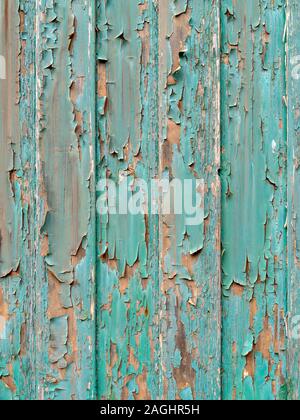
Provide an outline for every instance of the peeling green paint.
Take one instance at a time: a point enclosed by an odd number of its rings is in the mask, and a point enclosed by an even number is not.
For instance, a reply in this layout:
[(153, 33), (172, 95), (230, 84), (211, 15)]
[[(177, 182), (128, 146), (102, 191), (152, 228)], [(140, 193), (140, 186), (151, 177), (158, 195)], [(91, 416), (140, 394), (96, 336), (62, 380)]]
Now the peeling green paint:
[[(187, 227), (183, 217), (114, 216), (100, 218), (98, 222), (101, 259), (98, 275), (100, 333), (98, 349), (106, 349), (99, 373), (100, 398), (220, 398), (220, 355), (219, 220), (219, 185), (217, 172), (219, 165), (219, 84), (214, 82), (218, 79), (218, 2), (188, 1), (126, 2), (127, 14), (124, 20), (120, 1), (100, 2), (98, 4), (98, 19), (99, 37), (97, 50), (99, 83), (98, 115), (100, 139), (98, 179), (109, 173), (111, 179), (116, 181), (124, 172), (126, 177), (181, 179), (205, 178), (208, 192), (205, 207), (205, 221), (195, 228)], [(206, 137), (212, 138), (213, 142), (204, 143)], [(210, 113), (209, 104), (213, 104), (214, 113)], [(140, 357), (146, 353), (149, 358)]]
[(160, 218), (161, 234), (160, 243), (161, 269), (161, 301), (162, 321), (161, 336), (164, 379), (164, 397), (171, 399), (179, 398), (212, 399), (220, 399), (220, 323), (220, 189), (218, 173), (220, 156), (219, 115), (219, 1), (210, 2), (197, 0), (166, 2), (159, 1), (159, 42), (161, 54), (159, 63), (160, 131), (160, 176), (181, 179), (204, 179), (204, 220), (197, 226), (187, 226), (184, 216), (173, 215)]
[[(5, 58), (6, 79), (0, 78), (0, 400), (178, 399), (249, 400), (300, 399), (298, 335), (300, 310), (298, 287), (299, 268), (298, 187), (299, 63), (299, 5), (295, 0), (0, 0), (0, 56)], [(134, 186), (131, 196), (138, 190), (138, 178), (150, 185), (152, 179), (201, 180), (203, 214), (200, 225), (190, 226), (183, 215), (98, 215), (99, 183), (103, 178), (117, 182), (128, 180)]]
[(222, 267), (223, 299), (222, 303), (223, 313), (223, 399), (277, 399), (286, 377), (286, 333), (285, 328), (286, 304), (286, 109), (283, 98), (285, 94), (285, 1), (256, 0), (251, 2), (227, 0), (222, 2), (221, 13), (222, 41), (221, 91), (222, 103), (222, 234), (223, 258)]
[(300, 400), (300, 377), (299, 362), (300, 358), (299, 345), (300, 296), (299, 291), (299, 275), (300, 277), (299, 264), (300, 251), (299, 243), (300, 235), (299, 214), (300, 204), (298, 192), (299, 179), (299, 137), (300, 133), (299, 129), (300, 103), (299, 92), (300, 74), (299, 70), (300, 54), (300, 19), (300, 8), (299, 2), (292, 0), (288, 0), (287, 5), (287, 84), (288, 110), (288, 167), (287, 171), (288, 179), (288, 215), (287, 219), (288, 235), (288, 342), (288, 381), (287, 385), (288, 398), (292, 400)]
[[(39, 399), (94, 399), (96, 390), (95, 367), (95, 200), (95, 119), (94, 111), (95, 97), (95, 10), (91, 1), (39, 1), (38, 15), (37, 114), (38, 146), (37, 153), (37, 176), (38, 180), (37, 197), (38, 240), (37, 247), (37, 282), (38, 286), (37, 301), (39, 312), (37, 327), (40, 331), (37, 346), (39, 350), (37, 379)], [(52, 348), (56, 349), (53, 356)]]
[[(98, 228), (99, 254), (97, 270), (97, 283), (98, 343), (97, 347), (99, 398), (127, 399), (142, 398), (159, 399), (161, 377), (159, 331), (158, 236), (158, 216), (130, 215), (121, 215), (99, 216), (97, 223)], [(98, 78), (97, 101), (98, 142), (97, 159), (97, 172), (99, 180), (107, 177), (117, 183), (122, 176), (131, 181), (138, 177), (147, 181), (158, 175), (157, 105), (157, 9), (152, 1), (146, 3), (136, 0), (130, 2), (113, 0), (109, 2), (97, 1), (97, 26), (98, 30), (97, 49)]]
[(0, 400), (9, 400), (34, 398), (36, 385), (34, 376), (35, 356), (35, 337), (33, 329), (34, 303), (34, 279), (33, 254), (34, 232), (31, 228), (35, 219), (34, 206), (35, 165), (34, 161), (35, 105), (35, 82), (34, 75), (35, 45), (34, 24), (35, 14), (26, 0), (13, 0), (0, 2), (0, 52), (6, 59), (6, 80), (0, 80), (1, 111), (0, 116), (1, 137), (0, 148), (0, 276), (0, 306), (1, 328), (0, 353)]

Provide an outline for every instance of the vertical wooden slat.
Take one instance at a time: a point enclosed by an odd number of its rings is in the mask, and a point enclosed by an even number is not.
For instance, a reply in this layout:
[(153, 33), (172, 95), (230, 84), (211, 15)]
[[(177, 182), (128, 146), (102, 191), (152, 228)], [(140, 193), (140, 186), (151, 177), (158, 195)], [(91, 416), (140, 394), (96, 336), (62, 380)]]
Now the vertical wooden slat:
[(160, 337), (162, 356), (163, 383), (162, 396), (168, 399), (219, 399), (221, 395), (220, 371), (221, 361), (220, 252), (220, 185), (218, 173), (220, 157), (219, 92), (219, 2), (202, 0), (159, 0), (159, 104), (160, 178), (183, 180), (200, 180), (204, 212), (202, 218), (193, 226), (188, 223), (186, 214), (160, 215), (160, 231), (161, 315)]
[(35, 362), (33, 316), (35, 292), (32, 259), (34, 255), (34, 231), (32, 223), (34, 216), (34, 199), (35, 145), (34, 141), (35, 125), (35, 64), (35, 40), (34, 29), (35, 7), (29, 7), (29, 2), (25, 0), (2, 0), (0, 4), (0, 44), (1, 66), (0, 89), (1, 106), (0, 115), (0, 282), (0, 400), (35, 398), (34, 366)]
[(37, 376), (39, 399), (94, 399), (96, 392), (95, 367), (95, 341), (94, 320), (95, 298), (95, 119), (95, 19), (94, 2), (86, 0), (39, 0), (37, 18), (38, 46), (38, 149), (37, 174), (38, 182), (37, 197), (38, 201), (37, 220), (39, 231), (37, 246), (37, 341), (38, 355)]
[[(98, 319), (98, 338), (97, 347), (99, 398), (124, 399), (155, 399), (159, 397), (160, 374), (158, 329), (159, 315), (158, 276), (158, 231), (157, 216), (140, 214), (135, 215), (129, 214), (120, 214), (98, 215), (98, 230), (99, 254), (97, 275), (98, 305), (97, 309)], [(152, 1), (128, 0), (114, 0), (106, 1), (98, 0), (97, 5), (97, 27), (98, 31), (97, 54), (98, 81), (97, 98), (98, 152), (97, 156), (98, 200), (101, 200), (101, 180), (106, 179), (119, 185), (121, 180), (134, 183), (138, 177), (146, 182), (157, 176), (158, 161), (156, 84), (157, 62), (157, 13)]]
[(98, 2), (98, 44), (97, 48), (98, 70), (98, 98), (97, 117), (99, 133), (98, 180), (106, 178), (117, 183), (125, 177), (130, 180), (141, 178), (149, 185), (152, 178), (203, 180), (203, 188), (205, 192), (204, 217), (196, 227), (188, 226), (183, 215), (178, 217), (117, 215), (99, 215), (98, 230), (100, 246), (100, 262), (98, 266), (98, 320), (99, 398), (220, 398), (220, 189), (218, 177), (219, 159), (219, 46), (218, 1), (167, 1), (134, 2), (126, 3), (118, 1)]
[(263, 0), (245, 1), (223, 0), (221, 10), (222, 44), (221, 85), (222, 169), (222, 187), (223, 299), (223, 399), (278, 399), (286, 397), (286, 342), (285, 337), (286, 291), (286, 108), (284, 99), (285, 93), (285, 47), (284, 40), (285, 18), (285, 0)]
[(0, 159), (1, 159), (1, 177), (0, 181), (1, 189), (1, 219), (1, 269), (0, 276), (4, 278), (12, 272), (16, 272), (18, 268), (20, 260), (20, 214), (21, 216), (20, 202), (14, 201), (14, 189), (13, 185), (15, 180), (10, 178), (16, 178), (16, 173), (14, 167), (17, 171), (20, 167), (20, 139), (19, 112), (18, 104), (19, 98), (19, 53), (20, 49), (19, 26), (19, 16), (15, 3), (1, 2), (1, 52), (5, 60), (5, 80), (1, 80), (1, 135), (2, 135)]
[(287, 180), (288, 190), (288, 298), (288, 314), (289, 318), (288, 327), (289, 336), (288, 349), (288, 398), (295, 400), (299, 400), (300, 396), (300, 353), (299, 349), (300, 299), (299, 285), (300, 275), (300, 226), (299, 222), (300, 208), (300, 196), (299, 192), (300, 178), (299, 168), (300, 150), (300, 97), (299, 93), (300, 83), (300, 7), (299, 1), (289, 0), (287, 10), (287, 61), (288, 67), (287, 76), (288, 84), (287, 88), (288, 96), (288, 176)]

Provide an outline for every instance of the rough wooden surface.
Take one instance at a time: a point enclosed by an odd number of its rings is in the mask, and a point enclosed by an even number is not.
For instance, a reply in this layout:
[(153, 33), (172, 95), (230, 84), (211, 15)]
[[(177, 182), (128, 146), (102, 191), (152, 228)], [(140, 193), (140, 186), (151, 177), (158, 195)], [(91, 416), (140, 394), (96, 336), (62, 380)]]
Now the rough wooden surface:
[(38, 397), (44, 399), (93, 399), (96, 392), (95, 335), (95, 146), (95, 10), (92, 2), (76, 0), (70, 1), (39, 1), (37, 13), (38, 33), (37, 52), (37, 162), (37, 221), (38, 225), (37, 252), (37, 329), (38, 367), (37, 371)]
[[(150, 216), (125, 214), (121, 215), (98, 216), (97, 221), (98, 256), (97, 273), (97, 321), (98, 397), (115, 399), (128, 398), (158, 398), (161, 378), (159, 331), (158, 225), (157, 216)], [(129, 2), (113, 0), (109, 2), (97, 1), (97, 72), (98, 76), (97, 99), (97, 169), (98, 183), (103, 179), (108, 178), (117, 184), (121, 178), (133, 183), (136, 177), (146, 181), (157, 175), (158, 142), (157, 137), (156, 67), (157, 11), (151, 1), (146, 5), (137, 0)]]
[(221, 15), (222, 37), (222, 74), (221, 78), (222, 92), (222, 227), (223, 261), (222, 265), (223, 301), (223, 398), (228, 399), (276, 399), (284, 396), (286, 385), (286, 333), (285, 326), (286, 304), (286, 108), (284, 99), (285, 93), (285, 45), (284, 41), (285, 11), (283, 1), (237, 1), (228, 0), (222, 2)]
[(126, 3), (127, 11), (124, 15), (125, 2), (116, 1), (99, 2), (97, 20), (99, 39), (97, 45), (98, 75), (98, 95), (97, 118), (99, 124), (98, 179), (109, 173), (112, 180), (118, 180), (120, 176), (137, 177), (148, 181), (152, 178), (205, 179), (205, 219), (196, 227), (187, 227), (183, 216), (112, 216), (99, 218), (100, 263), (97, 274), (98, 294), (99, 332), (97, 352), (101, 361), (99, 373), (99, 398), (220, 398), (220, 228), (220, 188), (218, 179), (219, 157), (219, 87), (218, 2), (194, 1), (161, 1), (145, 3), (137, 0)]
[(220, 162), (219, 87), (219, 2), (194, 0), (171, 2), (160, 0), (159, 5), (159, 110), (160, 178), (165, 177), (181, 179), (203, 179), (204, 213), (200, 224), (196, 226), (187, 226), (185, 216), (180, 215), (162, 216), (160, 222), (161, 308), (163, 319), (161, 331), (162, 355), (166, 398), (199, 399), (219, 399), (221, 395), (221, 374), (220, 295), (220, 185), (218, 173)]
[[(300, 302), (299, 287), (298, 166), (300, 55), (299, 35), (300, 9), (297, 0), (0, 0), (0, 400), (15, 399), (239, 399), (299, 399), (300, 391)], [(133, 197), (140, 179), (150, 186), (151, 180), (202, 180), (203, 216), (196, 226), (189, 225), (185, 216), (176, 214), (101, 215), (98, 211), (102, 180), (131, 183)]]
[(287, 82), (288, 104), (288, 216), (288, 278), (288, 371), (289, 399), (300, 400), (300, 353), (299, 348), (300, 336), (299, 332), (300, 316), (300, 294), (299, 290), (300, 270), (300, 247), (299, 243), (300, 237), (299, 214), (300, 210), (299, 187), (300, 178), (299, 171), (299, 157), (300, 131), (299, 127), (300, 109), (300, 99), (299, 95), (300, 79), (300, 3), (294, 0), (289, 0), (287, 11)]
[(34, 26), (35, 14), (28, 1), (9, 0), (0, 2), (0, 53), (5, 59), (5, 78), (0, 80), (1, 109), (0, 114), (0, 195), (0, 362), (0, 399), (25, 399), (34, 398), (36, 385), (35, 376), (35, 345), (34, 322), (35, 302), (34, 249), (35, 233), (34, 229), (35, 215), (35, 79), (34, 63), (35, 59), (35, 43)]

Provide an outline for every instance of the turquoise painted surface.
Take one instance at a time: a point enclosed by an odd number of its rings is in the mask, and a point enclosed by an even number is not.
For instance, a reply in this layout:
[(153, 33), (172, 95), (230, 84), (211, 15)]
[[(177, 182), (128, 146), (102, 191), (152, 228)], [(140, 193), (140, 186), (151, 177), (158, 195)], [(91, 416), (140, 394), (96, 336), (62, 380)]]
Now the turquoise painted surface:
[(288, 151), (288, 220), (287, 224), (288, 230), (288, 325), (288, 397), (292, 400), (298, 400), (300, 397), (300, 377), (299, 362), (300, 358), (299, 347), (300, 300), (299, 287), (299, 235), (299, 212), (300, 204), (298, 191), (299, 179), (299, 139), (300, 133), (299, 129), (300, 105), (299, 91), (300, 75), (300, 69), (299, 65), (300, 61), (300, 25), (300, 10), (298, 1), (288, 0), (287, 17), (287, 83), (288, 105), (288, 140), (289, 144)]
[(160, 222), (161, 237), (160, 241), (161, 291), (162, 328), (161, 339), (165, 389), (164, 396), (170, 399), (219, 399), (221, 394), (221, 364), (220, 261), (220, 186), (218, 172), (220, 160), (219, 93), (219, 1), (210, 2), (194, 0), (196, 1), (159, 2), (159, 51), (161, 51), (159, 63), (159, 93), (160, 176), (181, 179), (203, 179), (203, 219), (198, 226), (187, 226), (185, 217), (180, 215), (162, 216)]
[(97, 50), (98, 68), (98, 91), (97, 114), (99, 141), (97, 154), (98, 176), (99, 180), (108, 175), (109, 180), (116, 182), (123, 177), (133, 184), (137, 177), (149, 183), (151, 179), (205, 179), (206, 199), (204, 206), (205, 217), (197, 227), (187, 227), (184, 216), (104, 216), (98, 218), (99, 257), (97, 275), (99, 336), (97, 346), (99, 398), (153, 399), (162, 398), (220, 398), (220, 240), (220, 189), (217, 170), (219, 166), (219, 87), (218, 2), (196, 1), (115, 1), (106, 2), (99, 1), (97, 18), (98, 34)]
[[(95, 331), (95, 125), (95, 54), (91, 57), (95, 44), (95, 12), (90, 1), (1, 1), (1, 47), (6, 59), (6, 79), (1, 81), (1, 236), (0, 293), (1, 315), (0, 399), (93, 399), (96, 394)], [(82, 61), (84, 51), (87, 57)]]
[(282, 397), (286, 388), (286, 330), (285, 325), (287, 312), (286, 261), (287, 234), (286, 229), (286, 164), (287, 152), (285, 88), (285, 1), (232, 1), (222, 1), (221, 14), (222, 40), (221, 100), (222, 132), (222, 278), (223, 292), (222, 308), (223, 318), (223, 399), (277, 399)]
[[(298, 288), (299, 267), (298, 190), (299, 46), (299, 8), (297, 0), (121, 0), (0, 0), (0, 66), (5, 60), (5, 78), (1, 67), (0, 76), (0, 400), (178, 399), (247, 400), (299, 399), (299, 342), (300, 308)], [(191, 228), (183, 215), (100, 215), (97, 211), (103, 190), (102, 178), (118, 182), (126, 180), (132, 184), (132, 198), (138, 190), (138, 178), (150, 185), (152, 179), (202, 179), (203, 215), (200, 224)]]
[(0, 1), (0, 55), (5, 58), (4, 81), (1, 77), (0, 84), (1, 110), (0, 115), (0, 189), (1, 193), (0, 208), (0, 373), (0, 400), (27, 399), (34, 398), (36, 384), (34, 374), (35, 359), (34, 308), (34, 298), (35, 294), (33, 257), (35, 233), (33, 228), (35, 217), (34, 201), (35, 181), (35, 167), (34, 163), (35, 149), (34, 137), (35, 133), (35, 81), (34, 77), (35, 45), (34, 26), (35, 14), (28, 1)]
[[(161, 378), (159, 330), (159, 249), (158, 218), (154, 215), (147, 218), (140, 214), (135, 215), (123, 215), (97, 216), (98, 257), (97, 270), (97, 324), (98, 397), (117, 399), (149, 398), (154, 399), (159, 397)], [(157, 82), (157, 10), (153, 2), (146, 3), (135, 0), (130, 2), (113, 0), (109, 2), (97, 1), (97, 66), (98, 70), (97, 101), (97, 165), (98, 185), (101, 179), (106, 178), (117, 183), (122, 179), (132, 183), (138, 178), (147, 181), (157, 176), (158, 170), (157, 111), (156, 86)], [(100, 190), (96, 198), (100, 199)]]
[(37, 219), (38, 227), (37, 250), (37, 301), (38, 313), (36, 329), (41, 332), (37, 338), (38, 358), (37, 381), (39, 399), (92, 399), (96, 396), (95, 359), (95, 175), (95, 115), (94, 111), (95, 97), (95, 10), (92, 2), (76, 0), (70, 1), (39, 1), (37, 13), (38, 20), (37, 101), (37, 180)]

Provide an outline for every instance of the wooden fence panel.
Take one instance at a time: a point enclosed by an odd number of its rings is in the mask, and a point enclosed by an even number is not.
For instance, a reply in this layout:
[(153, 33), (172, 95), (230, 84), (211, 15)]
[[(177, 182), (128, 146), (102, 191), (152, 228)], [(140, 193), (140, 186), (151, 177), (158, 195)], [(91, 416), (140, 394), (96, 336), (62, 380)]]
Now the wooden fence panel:
[[(0, 0), (0, 400), (181, 399), (267, 400), (300, 399), (300, 294), (298, 290), (300, 259), (298, 215), (299, 154), (300, 6), (296, 0)], [(177, 200), (167, 213), (156, 202), (168, 182), (174, 183), (169, 196)], [(197, 205), (185, 188), (190, 187), (199, 194), (197, 219), (194, 224), (186, 207)], [(118, 207), (114, 215), (114, 196)]]

